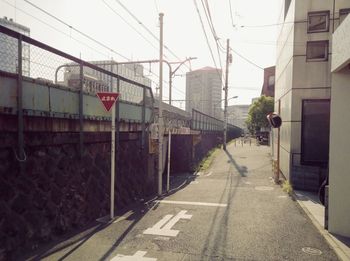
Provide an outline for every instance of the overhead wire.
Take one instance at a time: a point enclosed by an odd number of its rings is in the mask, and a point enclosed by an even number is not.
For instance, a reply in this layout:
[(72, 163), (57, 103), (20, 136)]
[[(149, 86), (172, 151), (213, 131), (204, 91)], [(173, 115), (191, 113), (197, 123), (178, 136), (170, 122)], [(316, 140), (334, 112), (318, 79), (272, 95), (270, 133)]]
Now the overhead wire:
[[(159, 41), (159, 39), (144, 23), (135, 15), (119, 0), (115, 0), (132, 18), (148, 32), (155, 40)], [(181, 60), (168, 46), (164, 44), (164, 48), (172, 54), (176, 59)], [(178, 89), (174, 86), (172, 86), (172, 88), (179, 91), (183, 93), (185, 93)], [(164, 57), (168, 59), (168, 58), (165, 54)], [(189, 68), (188, 65), (184, 64), (185, 66)], [(156, 6), (157, 8), (157, 4), (155, 2)], [(182, 71), (183, 71), (181, 68), (179, 69)]]
[(56, 16), (55, 16), (31, 2), (27, 0), (23, 0), (26, 2), (37, 9), (54, 19), (59, 22), (65, 25), (71, 29), (72, 30), (82, 35), (88, 39), (103, 47), (113, 53), (127, 60), (130, 60), (127, 57), (117, 52), (103, 43), (97, 40), (83, 32), (75, 28), (71, 25), (70, 25)]
[(231, 48), (229, 49), (233, 51), (231, 52), (233, 52), (247, 62), (256, 67), (262, 70), (264, 70), (264, 68), (258, 65), (247, 58), (235, 50)]
[[(214, 25), (211, 17), (209, 5), (207, 0), (205, 0), (205, 3), (207, 4), (204, 4), (203, 0), (201, 0), (201, 1), (207, 21), (211, 30), (211, 32), (213, 36), (214, 40), (216, 44), (217, 52), (220, 66), (221, 72), (223, 71), (222, 68), (222, 63), (221, 58), (220, 51), (218, 43), (219, 38), (218, 37), (216, 33)], [(224, 81), (223, 74), (221, 73), (222, 81), (223, 83)]]
[[(27, 0), (23, 0), (35, 8), (39, 10), (52, 18), (66, 26), (72, 30), (76, 31), (78, 33), (83, 36), (99, 45), (125, 59), (128, 61), (132, 61), (130, 59), (123, 55), (117, 52), (103, 43), (97, 40), (85, 33), (75, 28), (71, 25), (67, 23), (61, 19), (45, 10), (38, 6), (34, 4)], [(154, 75), (159, 78), (159, 76), (153, 72), (150, 72)], [(151, 79), (150, 80), (157, 85), (158, 84)], [(165, 80), (162, 80), (166, 83), (169, 83)], [(176, 87), (173, 86), (174, 89), (176, 89)], [(177, 90), (181, 92), (181, 90), (179, 90), (177, 89)], [(1, 0), (3, 1), (5, 0)]]
[(200, 12), (197, 4), (196, 0), (193, 0), (196, 10), (198, 14), (198, 16), (200, 20), (201, 26), (206, 39), (206, 42), (210, 52), (211, 56), (211, 57), (216, 68), (217, 68), (217, 66), (212, 49), (210, 45), (209, 41), (205, 28)]
[(104, 0), (101, 1), (115, 14), (121, 19), (138, 34), (153, 47), (157, 50), (158, 50), (158, 47), (155, 45), (150, 41), (140, 32), (130, 23), (123, 17), (111, 6)]
[(229, 4), (230, 14), (231, 20), (231, 24), (233, 28), (236, 28), (235, 23), (234, 25), (233, 18), (232, 9), (231, 0), (228, 0)]
[(96, 52), (104, 56), (109, 58), (109, 56), (102, 52), (86, 44), (86, 43), (79, 40), (73, 37), (69, 34), (55, 27), (35, 16), (14, 5), (9, 2), (5, 0), (0, 0), (3, 2), (9, 5), (19, 11), (38, 21), (43, 24), (44, 24), (54, 30), (62, 34), (87, 47), (91, 50)]
[[(101, 1), (115, 14), (119, 17), (129, 26), (136, 32), (146, 41), (153, 47), (157, 50), (158, 50), (158, 47), (157, 47), (151, 42), (138, 30), (123, 17), (111, 6), (104, 0)], [(183, 93), (185, 93), (178, 89), (174, 86), (172, 86), (174, 90), (176, 90)], [(152, 74), (159, 78), (159, 76), (153, 72), (151, 71)], [(164, 82), (168, 84), (169, 82), (168, 83), (165, 79)]]
[[(159, 39), (143, 22), (138, 19), (136, 15), (135, 15), (119, 0), (115, 0), (131, 17), (147, 31), (155, 40), (159, 41)], [(164, 48), (172, 54), (176, 59), (181, 60), (168, 46), (164, 44)], [(164, 56), (166, 57), (165, 54)]]

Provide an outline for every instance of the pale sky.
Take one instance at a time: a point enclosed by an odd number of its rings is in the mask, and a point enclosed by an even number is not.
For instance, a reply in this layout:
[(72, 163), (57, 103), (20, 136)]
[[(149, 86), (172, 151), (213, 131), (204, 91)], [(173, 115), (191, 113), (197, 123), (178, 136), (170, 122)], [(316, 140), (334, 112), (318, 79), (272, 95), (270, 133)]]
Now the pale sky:
[[(104, 60), (112, 58), (119, 62), (128, 60), (98, 45), (29, 4), (29, 1), (68, 24), (99, 41), (132, 61), (155, 59), (159, 59), (159, 43), (153, 36), (159, 37), (159, 12), (164, 13), (164, 43), (172, 52), (164, 49), (167, 61), (174, 62), (186, 59), (186, 57), (198, 57), (190, 63), (193, 70), (208, 66), (215, 67), (201, 25), (194, 0), (62, 0), (58, 1), (46, 0), (0, 0), (0, 17), (6, 16), (30, 28), (31, 32), (31, 37), (75, 56), (87, 60)], [(222, 46), (226, 47), (226, 39), (230, 38), (230, 45), (234, 50), (261, 67), (267, 67), (275, 65), (276, 55), (276, 40), (279, 26), (263, 26), (277, 23), (281, 14), (282, 0), (231, 0), (233, 27), (230, 12), (229, 0), (208, 0), (212, 21), (217, 35)], [(233, 52), (233, 62), (229, 68), (229, 92), (228, 97), (239, 95), (237, 99), (230, 100), (228, 105), (239, 104), (251, 104), (251, 99), (260, 95), (263, 79), (263, 70), (249, 63)], [(179, 76), (173, 77), (173, 99), (185, 99), (185, 73), (190, 69), (183, 65), (178, 71)], [(214, 38), (209, 28), (201, 0), (196, 1), (201, 15), (217, 66), (220, 68), (219, 56)], [(158, 65), (153, 64), (151, 68), (145, 63), (145, 74), (151, 69), (155, 74), (159, 74)], [(164, 83), (163, 99), (168, 100), (168, 85)], [(220, 52), (222, 66), (225, 71), (225, 52)], [(168, 81), (168, 68), (164, 66), (164, 80)], [(126, 7), (136, 18), (132, 17), (120, 4)], [(185, 103), (173, 102), (184, 109)], [(153, 75), (152, 80), (157, 83), (159, 79)], [(132, 25), (139, 33), (132, 29), (128, 24)], [(149, 33), (142, 25), (146, 27), (154, 36)], [(154, 93), (156, 85), (152, 82)], [(84, 41), (84, 45), (75, 40)]]

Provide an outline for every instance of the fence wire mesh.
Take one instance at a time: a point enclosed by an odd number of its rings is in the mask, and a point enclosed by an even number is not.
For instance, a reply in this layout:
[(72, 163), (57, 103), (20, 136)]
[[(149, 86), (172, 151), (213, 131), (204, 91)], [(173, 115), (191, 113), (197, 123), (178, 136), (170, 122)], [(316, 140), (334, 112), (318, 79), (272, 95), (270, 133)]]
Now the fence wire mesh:
[[(11, 73), (18, 73), (18, 62), (19, 64), (18, 55), (18, 40), (15, 38), (0, 32), (0, 70)], [(22, 62), (23, 60), (22, 68), (24, 76), (29, 76), (29, 55), (30, 53), (28, 44), (22, 46)]]

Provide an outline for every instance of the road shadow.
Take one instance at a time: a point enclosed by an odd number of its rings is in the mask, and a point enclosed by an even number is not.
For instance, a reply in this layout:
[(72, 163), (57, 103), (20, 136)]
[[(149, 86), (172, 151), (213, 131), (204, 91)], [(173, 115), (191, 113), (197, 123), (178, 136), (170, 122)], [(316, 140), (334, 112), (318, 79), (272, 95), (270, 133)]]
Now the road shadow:
[[(56, 259), (60, 261), (67, 259), (69, 257), (80, 248), (91, 238), (98, 233), (103, 231), (113, 224), (112, 219), (106, 223), (95, 222), (91, 224), (89, 228), (84, 228), (86, 229), (75, 234), (70, 234), (54, 242), (53, 242), (39, 250), (34, 253), (28, 254), (24, 257), (19, 258), (18, 260), (22, 260), (31, 261), (41, 260), (61, 251), (74, 247), (62, 256)], [(110, 255), (128, 234), (142, 218), (153, 206), (153, 205), (149, 203), (154, 201), (154, 199), (149, 199), (146, 203), (142, 202), (143, 203), (137, 202), (128, 207), (117, 212), (114, 221), (119, 217), (121, 217), (131, 212), (131, 214), (125, 219), (133, 222), (128, 227), (116, 240), (110, 248), (99, 260), (104, 260), (108, 259)]]
[[(227, 204), (227, 206), (221, 218), (218, 218), (219, 212), (222, 209), (217, 208), (211, 223), (210, 226), (209, 233), (201, 253), (201, 260), (210, 260), (211, 257), (216, 256), (216, 252), (219, 252), (220, 247), (224, 249), (223, 257), (226, 261), (226, 257), (227, 257), (225, 244), (227, 241), (229, 221), (233, 204), (237, 189), (242, 177), (247, 177), (247, 167), (238, 165), (232, 156), (228, 151), (225, 151), (225, 154), (228, 158), (231, 164), (226, 179), (226, 184), (224, 188), (220, 199), (220, 203)], [(234, 170), (238, 172), (239, 176), (236, 176)]]
[(226, 149), (225, 151), (224, 151), (229, 160), (230, 164), (231, 163), (241, 176), (242, 177), (246, 177), (248, 172), (247, 167), (245, 166), (241, 166), (237, 164), (237, 163), (232, 156)]

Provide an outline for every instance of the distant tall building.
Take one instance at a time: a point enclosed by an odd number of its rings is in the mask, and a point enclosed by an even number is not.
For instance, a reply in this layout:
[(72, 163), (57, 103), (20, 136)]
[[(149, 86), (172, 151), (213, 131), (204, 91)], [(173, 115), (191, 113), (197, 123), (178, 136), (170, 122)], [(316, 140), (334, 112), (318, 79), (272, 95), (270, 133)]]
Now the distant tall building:
[(227, 107), (228, 117), (228, 123), (231, 124), (232, 124), (245, 130), (247, 130), (247, 127), (245, 122), (248, 117), (248, 113), (250, 106), (251, 105), (233, 105)]
[(204, 68), (193, 71), (186, 73), (186, 111), (191, 112), (193, 108), (211, 116), (218, 118), (222, 118), (221, 113), (221, 104), (222, 82), (222, 72), (220, 69), (209, 67), (204, 67)]
[[(12, 73), (18, 73), (18, 43), (17, 39), (11, 37), (0, 33), (0, 70)], [(20, 24), (16, 23), (11, 19), (5, 17), (0, 19), (0, 25), (1, 25), (10, 29), (18, 32), (27, 36), (31, 35), (30, 34), (30, 29)], [(22, 75), (30, 77), (30, 45), (24, 42), (22, 44)]]

